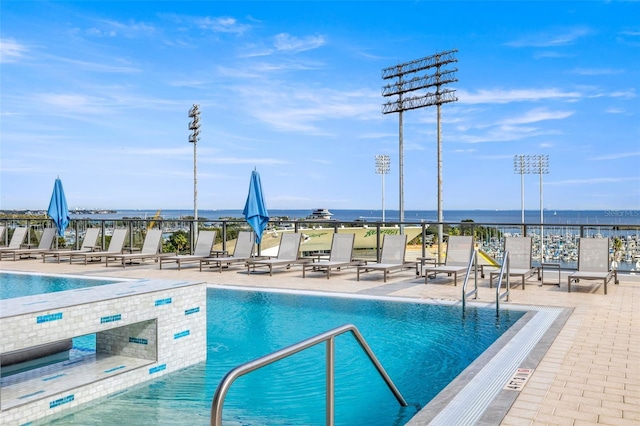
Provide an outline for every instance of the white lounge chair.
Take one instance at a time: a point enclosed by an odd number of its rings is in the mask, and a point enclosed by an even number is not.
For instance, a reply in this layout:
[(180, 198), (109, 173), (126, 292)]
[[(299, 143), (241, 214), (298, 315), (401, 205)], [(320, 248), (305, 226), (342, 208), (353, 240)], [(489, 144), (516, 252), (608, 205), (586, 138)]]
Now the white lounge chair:
[(175, 256), (175, 253), (161, 253), (162, 243), (162, 230), (158, 229), (152, 229), (147, 231), (141, 252), (137, 253), (114, 254), (105, 256), (105, 266), (108, 267), (109, 259), (117, 260), (121, 262), (122, 267), (124, 268), (127, 262), (131, 263), (134, 260), (144, 261), (146, 259), (153, 259), (157, 261), (161, 257)]
[(27, 234), (27, 227), (16, 227), (9, 242), (8, 246), (0, 248), (0, 252), (14, 250), (22, 248), (23, 242)]
[(619, 283), (616, 270), (611, 271), (609, 267), (609, 238), (583, 238), (579, 238), (578, 255), (578, 270), (568, 276), (568, 292), (571, 292), (571, 284), (580, 280), (603, 280), (604, 286), (604, 294), (607, 294), (607, 284), (613, 277), (615, 285)]
[(223, 266), (229, 267), (232, 264), (241, 263), (245, 263), (251, 259), (254, 245), (254, 233), (247, 231), (239, 231), (233, 254), (231, 256), (217, 257), (207, 257), (200, 260), (200, 271), (202, 271), (202, 266), (207, 264), (210, 268), (216, 266), (221, 274)]
[(126, 237), (128, 232), (127, 229), (114, 229), (109, 245), (106, 251), (83, 252), (79, 253), (74, 253), (70, 255), (70, 263), (73, 263), (74, 259), (80, 259), (84, 260), (84, 264), (86, 265), (89, 259), (96, 259), (101, 260), (107, 256), (112, 255), (121, 254), (123, 249)]
[(40, 239), (39, 243), (37, 248), (22, 248), (11, 250), (4, 250), (0, 251), (0, 261), (5, 257), (11, 256), (13, 261), (22, 258), (40, 254), (45, 251), (50, 250), (53, 244), (56, 234), (56, 228), (45, 228)]
[(178, 265), (178, 270), (181, 270), (181, 263), (199, 262), (200, 260), (211, 256), (211, 251), (214, 244), (215, 243), (216, 231), (200, 231), (198, 235), (193, 254), (185, 255), (179, 255), (163, 256), (159, 258), (159, 268), (162, 269), (162, 262), (176, 262)]
[[(509, 276), (521, 277), (523, 291), (525, 288), (525, 280), (534, 275), (536, 270), (532, 265), (532, 237), (505, 237), (504, 242), (504, 250), (509, 252)], [(489, 286), (491, 289), (494, 278), (498, 277), (500, 273), (496, 271), (490, 273)], [(481, 275), (484, 279), (484, 274)]]
[(91, 252), (95, 250), (98, 237), (100, 232), (100, 228), (88, 228), (85, 233), (81, 247), (77, 250), (50, 250), (42, 253), (43, 264), (47, 257), (53, 257), (57, 259), (57, 263), (60, 263), (61, 258), (65, 257), (69, 257), (76, 253), (82, 253)]
[(307, 268), (317, 271), (325, 271), (327, 279), (330, 279), (331, 268), (339, 269), (343, 267), (356, 266), (361, 262), (353, 260), (353, 250), (355, 238), (355, 234), (342, 234), (334, 233), (333, 236), (329, 260), (321, 260), (317, 262), (303, 264), (303, 278), (305, 278), (305, 273)]
[(361, 272), (378, 271), (383, 271), (383, 280), (385, 283), (389, 272), (394, 271), (412, 268), (416, 268), (416, 262), (406, 262), (405, 259), (407, 239), (407, 235), (392, 235), (386, 234), (383, 239), (382, 250), (380, 258), (380, 262), (375, 263), (361, 264), (357, 266), (357, 281), (359, 281)]
[(268, 267), (270, 276), (272, 276), (273, 267), (284, 266), (288, 269), (292, 265), (298, 263), (305, 263), (299, 259), (299, 251), (302, 233), (286, 233), (282, 235), (278, 251), (277, 257), (273, 258), (250, 259), (247, 263), (247, 272), (248, 274), (257, 267)]
[(469, 266), (469, 262), (471, 261), (474, 248), (473, 236), (449, 236), (446, 253), (445, 265), (428, 267), (424, 268), (425, 276), (425, 284), (428, 283), (429, 274), (447, 273), (454, 276), (454, 285), (457, 285), (458, 274), (466, 272)]

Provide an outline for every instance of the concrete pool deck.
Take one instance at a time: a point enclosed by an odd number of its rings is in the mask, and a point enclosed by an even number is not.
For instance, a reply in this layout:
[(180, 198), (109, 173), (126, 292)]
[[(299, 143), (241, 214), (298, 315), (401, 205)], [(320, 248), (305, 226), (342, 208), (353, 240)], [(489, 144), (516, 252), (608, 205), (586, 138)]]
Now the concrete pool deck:
[[(604, 295), (602, 285), (592, 280), (572, 286), (572, 293), (568, 293), (566, 287), (567, 272), (562, 272), (561, 286), (547, 284), (558, 276), (545, 276), (546, 285), (539, 286), (535, 277), (529, 279), (525, 290), (513, 283), (509, 305), (528, 305), (572, 308), (569, 317), (502, 421), (503, 425), (557, 424), (562, 425), (640, 425), (640, 276), (620, 274), (620, 285), (608, 284), (608, 294)], [(247, 287), (334, 292), (353, 294), (444, 300), (460, 300), (461, 286), (454, 286), (451, 279), (443, 275), (425, 285), (424, 278), (418, 278), (412, 270), (390, 274), (388, 281), (384, 284), (380, 273), (364, 273), (357, 282), (355, 268), (334, 272), (328, 281), (324, 274), (310, 272), (303, 280), (301, 265), (288, 270), (278, 269), (271, 278), (268, 273), (253, 273), (248, 276), (246, 268), (236, 264), (219, 274), (216, 270), (199, 272), (197, 264), (183, 266), (179, 272), (175, 266), (166, 263), (160, 271), (157, 263), (152, 262), (125, 268), (95, 264), (84, 265), (63, 263), (57, 264), (36, 259), (12, 262), (4, 261), (0, 264), (0, 270), (131, 278), (154, 278), (205, 281), (211, 286), (223, 284)], [(495, 289), (488, 289), (488, 279), (481, 279), (478, 302), (495, 302)]]

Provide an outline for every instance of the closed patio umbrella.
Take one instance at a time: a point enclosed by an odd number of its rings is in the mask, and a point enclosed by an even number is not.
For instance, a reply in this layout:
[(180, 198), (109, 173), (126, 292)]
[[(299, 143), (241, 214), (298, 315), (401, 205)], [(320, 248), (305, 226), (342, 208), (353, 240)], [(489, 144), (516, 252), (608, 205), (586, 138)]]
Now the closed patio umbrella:
[(264, 201), (261, 184), (260, 177), (257, 171), (252, 171), (248, 196), (243, 212), (245, 218), (256, 234), (256, 243), (260, 244), (263, 231), (264, 231), (267, 226), (269, 219), (269, 215)]
[(68, 207), (61, 180), (58, 177), (55, 181), (54, 188), (48, 210), (48, 214), (53, 220), (56, 226), (58, 236), (64, 236), (64, 232), (70, 221)]

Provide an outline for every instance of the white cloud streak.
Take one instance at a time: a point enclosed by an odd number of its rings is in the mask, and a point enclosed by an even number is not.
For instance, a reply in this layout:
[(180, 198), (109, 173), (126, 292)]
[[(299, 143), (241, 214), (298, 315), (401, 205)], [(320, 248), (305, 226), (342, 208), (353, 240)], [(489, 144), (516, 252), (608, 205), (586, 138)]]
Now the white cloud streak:
[(585, 96), (577, 91), (567, 91), (555, 88), (548, 89), (514, 89), (510, 90), (500, 89), (481, 89), (475, 92), (471, 92), (464, 90), (457, 90), (456, 93), (461, 104), (504, 104), (514, 102), (525, 102), (545, 100), (576, 100)]
[(25, 53), (27, 52), (27, 48), (23, 45), (12, 39), (4, 38), (0, 38), (0, 63), (9, 63), (16, 62), (23, 58)]
[(589, 35), (593, 32), (589, 29), (584, 27), (577, 27), (564, 30), (553, 31), (527, 35), (515, 40), (505, 43), (506, 46), (515, 47), (546, 47), (563, 46), (572, 44), (579, 39)]
[(325, 38), (322, 36), (316, 36), (296, 37), (286, 33), (279, 33), (274, 38), (274, 45), (277, 50), (283, 52), (290, 52), (297, 53), (318, 48), (325, 44)]

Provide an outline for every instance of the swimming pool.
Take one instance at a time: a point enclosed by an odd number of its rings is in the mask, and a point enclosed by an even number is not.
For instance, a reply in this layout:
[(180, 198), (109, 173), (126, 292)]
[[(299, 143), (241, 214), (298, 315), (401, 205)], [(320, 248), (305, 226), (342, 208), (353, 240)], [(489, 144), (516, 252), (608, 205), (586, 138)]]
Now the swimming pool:
[[(346, 297), (335, 297), (217, 288), (208, 290), (207, 312), (208, 358), (206, 362), (74, 410), (71, 414), (41, 423), (70, 425), (153, 424), (209, 424), (211, 399), (217, 385), (225, 373), (235, 366), (345, 323), (352, 323), (357, 326), (387, 371), (409, 403), (409, 407), (400, 407), (353, 339), (348, 334), (336, 338), (335, 423), (347, 425), (359, 424), (376, 425), (404, 424), (420, 409), (523, 315), (525, 311), (507, 310), (496, 318), (494, 309), (469, 308), (463, 317), (459, 306)], [(227, 396), (224, 411), (225, 424), (261, 425), (294, 424), (324, 424), (324, 346), (321, 345), (237, 380)]]
[(59, 275), (37, 274), (14, 272), (0, 272), (0, 299), (6, 299), (69, 290), (101, 285), (122, 281), (128, 281), (128, 279), (113, 279), (90, 277), (82, 277), (67, 275)]

